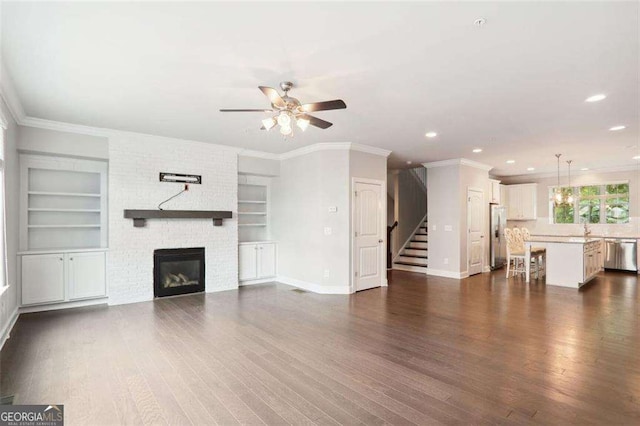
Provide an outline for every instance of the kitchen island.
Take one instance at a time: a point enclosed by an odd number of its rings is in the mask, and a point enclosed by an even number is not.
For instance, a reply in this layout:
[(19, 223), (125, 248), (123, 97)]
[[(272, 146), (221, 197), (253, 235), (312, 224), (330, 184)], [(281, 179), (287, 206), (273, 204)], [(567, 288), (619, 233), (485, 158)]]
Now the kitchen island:
[[(598, 238), (570, 237), (536, 236), (525, 242), (526, 258), (530, 258), (531, 247), (546, 247), (546, 284), (551, 285), (575, 288), (579, 288), (594, 278), (602, 268), (603, 260), (602, 240)], [(530, 272), (530, 262), (525, 262), (526, 270), (526, 281), (529, 282)]]

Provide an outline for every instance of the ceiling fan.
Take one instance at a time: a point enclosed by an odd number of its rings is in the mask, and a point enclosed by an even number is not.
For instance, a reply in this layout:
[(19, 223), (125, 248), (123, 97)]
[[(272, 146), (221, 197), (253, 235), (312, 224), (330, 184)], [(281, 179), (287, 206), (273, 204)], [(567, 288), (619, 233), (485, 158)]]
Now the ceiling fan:
[(295, 125), (304, 132), (309, 125), (324, 129), (329, 128), (333, 124), (329, 122), (307, 114), (313, 112), (340, 109), (346, 109), (346, 104), (341, 99), (314, 103), (302, 104), (299, 100), (288, 95), (289, 90), (293, 87), (293, 83), (288, 81), (280, 82), (280, 87), (285, 94), (281, 96), (276, 89), (264, 86), (259, 86), (259, 88), (268, 98), (271, 103), (271, 109), (221, 109), (220, 112), (259, 112), (274, 113), (274, 115), (263, 120), (261, 129), (268, 130), (279, 124), (280, 128), (280, 133), (285, 136), (293, 135), (293, 125)]

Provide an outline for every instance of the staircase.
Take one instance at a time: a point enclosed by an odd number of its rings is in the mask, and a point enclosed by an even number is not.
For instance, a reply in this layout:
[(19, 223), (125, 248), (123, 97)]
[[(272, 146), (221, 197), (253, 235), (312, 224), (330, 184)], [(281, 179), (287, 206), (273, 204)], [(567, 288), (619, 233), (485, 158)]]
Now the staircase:
[(393, 269), (425, 273), (427, 272), (428, 258), (428, 226), (426, 221), (424, 220), (412, 236), (400, 253), (394, 260), (393, 265)]

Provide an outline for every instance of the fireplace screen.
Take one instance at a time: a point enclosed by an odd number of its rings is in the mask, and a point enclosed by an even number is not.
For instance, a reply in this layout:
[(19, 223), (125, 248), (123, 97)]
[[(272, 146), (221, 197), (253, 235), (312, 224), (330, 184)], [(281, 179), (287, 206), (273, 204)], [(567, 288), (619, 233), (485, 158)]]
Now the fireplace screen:
[(163, 249), (154, 251), (154, 296), (159, 297), (204, 291), (205, 266), (204, 265), (204, 248), (188, 248), (186, 249)]

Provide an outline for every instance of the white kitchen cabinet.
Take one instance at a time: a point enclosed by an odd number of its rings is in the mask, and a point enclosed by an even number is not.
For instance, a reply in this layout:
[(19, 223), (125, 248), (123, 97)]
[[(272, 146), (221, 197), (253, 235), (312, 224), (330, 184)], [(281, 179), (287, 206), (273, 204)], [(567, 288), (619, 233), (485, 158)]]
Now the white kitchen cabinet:
[(85, 299), (105, 296), (106, 290), (105, 257), (104, 252), (89, 252), (87, 253), (70, 253), (68, 256), (68, 268), (69, 298), (71, 300)]
[(239, 281), (246, 281), (269, 278), (276, 276), (276, 261), (277, 247), (276, 243), (270, 242), (257, 242), (255, 243), (241, 243), (239, 246)]
[(490, 195), (490, 203), (500, 204), (501, 202), (501, 187), (500, 182), (501, 181), (497, 180), (490, 179), (491, 188)]
[(89, 251), (87, 252), (66, 252), (39, 254), (21, 254), (21, 306), (30, 306), (69, 302), (80, 300), (106, 297), (106, 253), (102, 251)]
[(64, 256), (61, 254), (44, 254), (40, 255), (23, 256), (21, 266), (22, 288), (22, 304), (27, 305), (60, 302), (64, 301), (65, 297), (65, 289)]
[(504, 185), (504, 193), (505, 199), (501, 202), (507, 206), (507, 220), (533, 220), (537, 219), (537, 184), (520, 184), (516, 185)]

